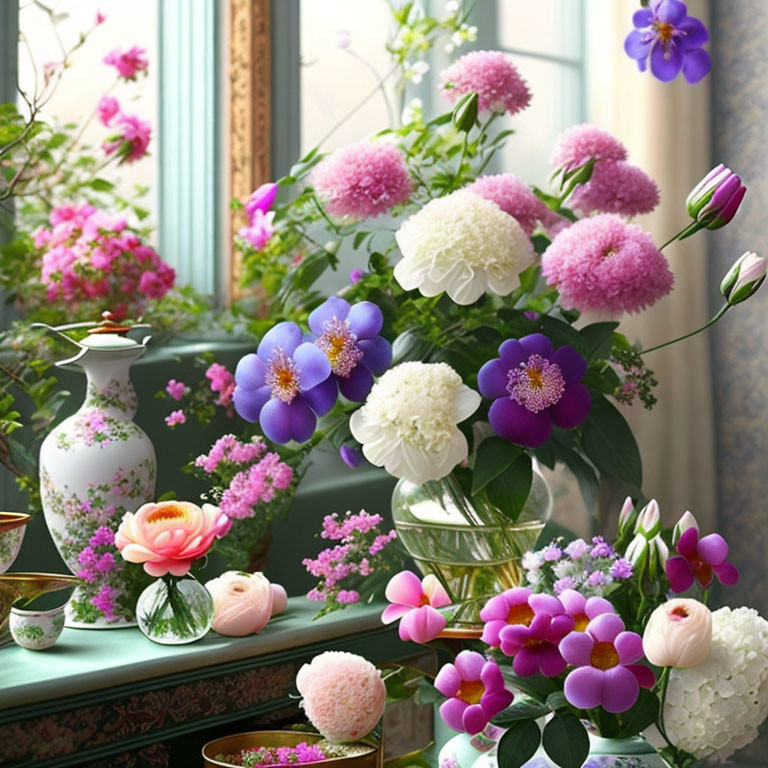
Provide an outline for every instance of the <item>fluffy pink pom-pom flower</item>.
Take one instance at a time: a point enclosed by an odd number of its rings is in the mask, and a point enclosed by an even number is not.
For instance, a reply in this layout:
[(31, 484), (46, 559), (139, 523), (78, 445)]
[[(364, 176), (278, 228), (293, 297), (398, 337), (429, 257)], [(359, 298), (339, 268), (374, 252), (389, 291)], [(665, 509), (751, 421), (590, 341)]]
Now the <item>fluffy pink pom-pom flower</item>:
[(357, 742), (371, 732), (382, 717), (386, 703), (386, 688), (379, 671), (375, 666), (362, 657), (351, 653), (330, 651), (319, 655), (308, 665), (303, 665), (297, 674), (296, 685), (303, 698), (302, 705), (309, 720), (326, 739), (333, 743)]
[(607, 132), (590, 124), (578, 124), (564, 131), (558, 138), (551, 160), (552, 165), (558, 168), (563, 167), (569, 169), (582, 165), (592, 158), (600, 160), (623, 161), (627, 159), (627, 150), (620, 141)]
[(508, 55), (500, 51), (473, 51), (459, 58), (441, 74), (441, 92), (450, 103), (454, 103), (464, 94), (474, 91), (478, 93), (478, 111), (507, 113), (513, 115), (523, 110), (530, 104), (531, 98), (530, 88)]
[(540, 225), (554, 236), (571, 223), (553, 211), (535, 195), (523, 180), (511, 174), (499, 174), (480, 177), (466, 188), (467, 190), (495, 203), (506, 213), (516, 219), (527, 236), (530, 237), (536, 228)]
[(651, 237), (640, 226), (629, 224), (619, 216), (612, 214), (600, 214), (576, 223), (558, 235), (542, 256), (542, 272), (549, 284), (558, 287), (564, 307), (582, 311), (591, 310), (610, 315), (638, 312), (652, 305), (672, 290), (674, 277), (664, 256), (655, 245)]
[(378, 144), (366, 140), (337, 150), (317, 166), (312, 175), (312, 182), (324, 202), (328, 213), (335, 216), (362, 219), (386, 213), (393, 206), (404, 203), (409, 199), (412, 189), (409, 173), (403, 156), (398, 148), (390, 144)]
[(652, 212), (659, 203), (659, 189), (655, 182), (640, 168), (623, 161), (606, 161), (599, 161), (595, 166), (591, 178), (586, 184), (578, 186), (571, 196), (569, 202), (571, 208), (584, 216), (596, 212), (615, 213), (630, 217)]

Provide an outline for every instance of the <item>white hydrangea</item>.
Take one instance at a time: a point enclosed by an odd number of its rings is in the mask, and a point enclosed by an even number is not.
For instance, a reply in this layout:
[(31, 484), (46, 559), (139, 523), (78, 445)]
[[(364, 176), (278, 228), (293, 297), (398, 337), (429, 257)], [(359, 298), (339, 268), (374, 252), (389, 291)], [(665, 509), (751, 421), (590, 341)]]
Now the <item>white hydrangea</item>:
[(364, 455), (373, 465), (382, 466), (392, 475), (419, 484), (444, 477), (468, 455), (468, 442), (456, 425), (467, 418), (478, 408), (481, 399), (478, 393), (464, 385), (459, 375), (446, 363), (405, 362), (387, 371), (373, 387), (363, 407), (351, 415), (350, 426), (353, 436), (361, 443)]
[(433, 200), (403, 223), (395, 236), (403, 258), (394, 267), (395, 278), (405, 290), (417, 289), (425, 296), (435, 296), (445, 291), (455, 303), (462, 305), (471, 304), (487, 292), (505, 296), (520, 285), (519, 274), (534, 262), (534, 251), (531, 243), (517, 221), (492, 202), (466, 190), (460, 190)]
[(713, 642), (709, 657), (695, 668), (672, 671), (665, 709), (665, 727), (674, 744), (700, 759), (715, 754), (721, 762), (758, 737), (758, 728), (768, 716), (768, 622), (752, 609), (743, 607), (738, 609), (722, 608), (713, 613)]

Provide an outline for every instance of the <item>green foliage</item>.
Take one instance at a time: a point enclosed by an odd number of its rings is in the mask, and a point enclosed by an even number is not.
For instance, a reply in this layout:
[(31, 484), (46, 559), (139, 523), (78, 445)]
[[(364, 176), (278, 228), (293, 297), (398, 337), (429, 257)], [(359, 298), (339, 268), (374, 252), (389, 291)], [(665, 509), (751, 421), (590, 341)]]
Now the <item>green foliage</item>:
[(585, 728), (580, 719), (571, 713), (562, 713), (558, 712), (544, 727), (542, 743), (545, 750), (554, 763), (562, 768), (580, 768), (587, 758), (589, 751), (589, 739)]
[(499, 741), (497, 752), (499, 765), (505, 768), (519, 768), (533, 756), (541, 742), (541, 733), (535, 720), (527, 719), (523, 719), (510, 722), (507, 730)]

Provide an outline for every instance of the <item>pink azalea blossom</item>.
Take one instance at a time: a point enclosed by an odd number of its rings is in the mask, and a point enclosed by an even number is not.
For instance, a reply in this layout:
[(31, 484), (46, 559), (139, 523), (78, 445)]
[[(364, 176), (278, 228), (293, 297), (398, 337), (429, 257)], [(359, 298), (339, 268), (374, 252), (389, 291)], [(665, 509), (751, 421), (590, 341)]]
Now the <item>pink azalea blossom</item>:
[(500, 667), (496, 662), (487, 659), (477, 652), (465, 650), (457, 655), (454, 663), (443, 665), (435, 679), (435, 688), (449, 699), (440, 706), (440, 714), (447, 725), (456, 731), (477, 734), (484, 730), (490, 720), (509, 706), (515, 696), (505, 688), (504, 680)]
[(120, 106), (118, 100), (115, 98), (105, 94), (99, 101), (97, 105), (97, 112), (100, 122), (105, 126), (109, 127), (116, 115), (120, 114)]
[(96, 14), (96, 18), (95, 21), (96, 25), (101, 25), (105, 21), (107, 17), (101, 10), (97, 10)]
[(642, 638), (637, 633), (626, 631), (622, 619), (613, 613), (604, 613), (591, 620), (583, 632), (573, 631), (560, 642), (560, 651), (566, 662), (577, 668), (569, 673), (565, 681), (564, 692), (567, 699), (573, 706), (582, 709), (591, 709), (599, 706), (611, 713), (625, 712), (636, 703), (640, 687), (652, 688), (655, 683), (654, 673), (646, 666), (637, 663), (643, 656)]
[(483, 112), (502, 112), (514, 115), (527, 107), (531, 100), (531, 92), (528, 85), (508, 55), (500, 51), (472, 51), (459, 58), (441, 74), (440, 92), (451, 103), (455, 103), (462, 95), (475, 91), (478, 95), (478, 111)]
[(238, 233), (239, 237), (257, 251), (262, 250), (267, 244), (274, 233), (274, 229), (272, 225), (275, 213), (271, 211), (267, 213), (257, 209), (252, 217), (249, 225), (241, 228)]
[(107, 155), (117, 152), (121, 163), (132, 163), (146, 156), (151, 137), (151, 127), (149, 123), (134, 115), (120, 114), (115, 120), (115, 126), (119, 133), (108, 138), (102, 146)]
[(551, 159), (552, 165), (558, 168), (572, 169), (585, 164), (591, 159), (598, 160), (623, 161), (627, 160), (627, 151), (624, 145), (609, 133), (591, 124), (579, 124), (569, 128), (559, 136)]
[(172, 412), (165, 418), (165, 422), (167, 426), (172, 428), (178, 425), (186, 423), (186, 416), (183, 411), (179, 409)]
[(402, 640), (425, 644), (439, 635), (447, 625), (447, 619), (436, 609), (448, 605), (452, 602), (444, 588), (433, 574), (429, 574), (421, 580), (412, 571), (403, 571), (392, 577), (385, 590), (385, 596), (392, 605), (387, 606), (382, 615), (383, 623), (388, 624), (400, 619), (399, 634)]
[(582, 215), (587, 215), (597, 212), (614, 213), (629, 217), (650, 213), (656, 208), (659, 202), (659, 189), (655, 182), (641, 169), (623, 161), (600, 161), (595, 166), (590, 180), (585, 184), (578, 186), (569, 199), (569, 206)]
[(626, 312), (631, 313), (638, 312), (656, 303), (673, 289), (674, 277), (663, 254), (659, 250), (648, 233), (614, 214), (599, 214), (575, 223), (558, 235), (542, 256), (542, 273), (549, 285), (557, 286), (563, 307), (587, 311), (591, 310), (613, 316)]
[(185, 384), (174, 379), (168, 381), (165, 389), (168, 395), (174, 400), (179, 401), (190, 392), (190, 388), (185, 385)]
[(113, 50), (104, 57), (103, 62), (108, 65), (115, 67), (120, 77), (127, 80), (135, 80), (137, 73), (146, 71), (148, 67), (148, 62), (145, 49), (137, 46), (133, 46), (125, 52), (118, 48)]
[(218, 393), (218, 400), (220, 405), (227, 407), (232, 403), (232, 399), (235, 387), (235, 380), (233, 374), (224, 366), (215, 362), (207, 370), (205, 374), (210, 383), (210, 389), (214, 392)]

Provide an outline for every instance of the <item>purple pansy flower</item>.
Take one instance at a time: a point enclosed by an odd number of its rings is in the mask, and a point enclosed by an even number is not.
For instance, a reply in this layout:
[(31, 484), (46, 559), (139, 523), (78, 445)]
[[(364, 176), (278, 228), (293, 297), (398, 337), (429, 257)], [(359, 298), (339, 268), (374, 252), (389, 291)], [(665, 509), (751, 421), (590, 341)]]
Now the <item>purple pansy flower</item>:
[(703, 588), (709, 588), (715, 574), (720, 582), (726, 585), (735, 585), (739, 579), (739, 572), (735, 565), (727, 561), (728, 551), (728, 544), (721, 535), (715, 533), (699, 538), (699, 530), (694, 526), (683, 531), (676, 545), (679, 554), (668, 559), (666, 565), (666, 574), (673, 592), (679, 593), (687, 591), (693, 584), (696, 579)]
[(440, 714), (447, 725), (456, 731), (472, 734), (480, 733), (487, 726), (491, 719), (508, 707), (513, 701), (513, 694), (505, 688), (503, 675), (499, 666), (496, 662), (487, 659), (478, 652), (465, 650), (457, 655), (454, 663), (444, 665), (440, 670), (435, 680), (435, 688), (449, 699), (440, 706)]
[(485, 397), (494, 399), (489, 412), (489, 420), (492, 428), (500, 436), (514, 443), (534, 448), (542, 445), (550, 438), (553, 424), (565, 429), (577, 427), (585, 421), (591, 409), (591, 399), (589, 391), (581, 382), (587, 367), (586, 361), (573, 347), (563, 346), (555, 351), (552, 343), (544, 334), (534, 333), (518, 340), (510, 339), (502, 343), (499, 349), (500, 357), (485, 363), (478, 373), (478, 383), (481, 394)]
[(241, 358), (236, 368), (233, 400), (237, 411), (247, 421), (258, 422), (267, 438), (277, 443), (286, 443), (292, 440), (303, 442), (312, 437), (316, 424), (316, 415), (324, 415), (334, 405), (318, 394), (317, 388), (331, 376), (331, 365), (325, 354), (311, 342), (302, 342), (302, 331), (294, 322), (281, 322), (268, 331), (262, 339), (255, 354), (251, 353)]
[(649, 57), (651, 71), (655, 77), (665, 82), (673, 80), (682, 71), (685, 78), (689, 83), (697, 83), (711, 71), (710, 55), (701, 47), (710, 39), (705, 25), (698, 19), (688, 15), (686, 4), (677, 0), (651, 0), (650, 8), (638, 10), (633, 16), (634, 30), (629, 33), (624, 44), (626, 54), (637, 61), (641, 71), (645, 71)]
[(566, 662), (578, 668), (570, 672), (565, 681), (564, 692), (567, 699), (573, 706), (582, 709), (589, 709), (599, 706), (611, 713), (625, 712), (636, 703), (640, 687), (652, 688), (655, 682), (653, 672), (646, 666), (635, 663), (643, 657), (642, 638), (637, 633), (626, 631), (621, 617), (611, 613), (604, 613), (591, 620), (583, 632), (573, 631), (560, 642), (559, 650)]
[(316, 395), (330, 409), (336, 401), (338, 390), (350, 401), (363, 402), (373, 386), (374, 376), (382, 374), (391, 364), (392, 354), (390, 343), (379, 335), (383, 322), (383, 314), (377, 305), (364, 300), (353, 305), (340, 297), (330, 297), (309, 315), (308, 323), (316, 346), (324, 352), (331, 366), (332, 375), (318, 388)]

